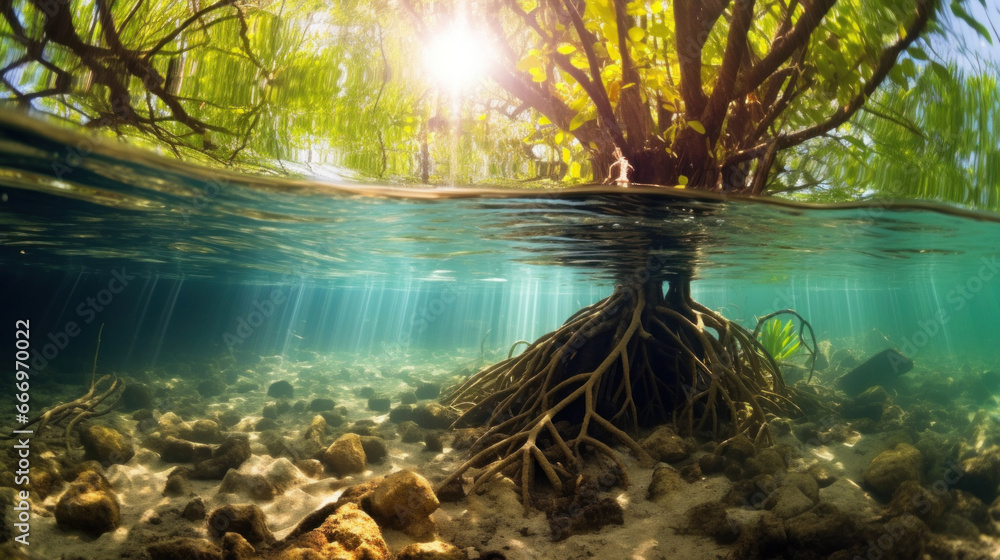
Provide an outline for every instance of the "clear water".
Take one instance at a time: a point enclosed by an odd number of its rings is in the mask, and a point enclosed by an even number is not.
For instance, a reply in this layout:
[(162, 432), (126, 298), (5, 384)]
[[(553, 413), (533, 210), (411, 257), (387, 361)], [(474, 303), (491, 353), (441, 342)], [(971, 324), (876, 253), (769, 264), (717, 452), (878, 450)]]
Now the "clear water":
[[(4, 322), (30, 317), (38, 339), (58, 340), (69, 322), (79, 323), (83, 332), (46, 362), (66, 370), (90, 357), (98, 324), (106, 324), (101, 361), (120, 368), (146, 367), (182, 356), (194, 359), (234, 352), (259, 355), (346, 351), (360, 355), (460, 355), (486, 360), (503, 354), (516, 340), (531, 340), (559, 325), (576, 310), (609, 294), (617, 277), (641, 271), (649, 262), (664, 270), (694, 266), (694, 298), (752, 327), (757, 316), (782, 308), (795, 308), (813, 324), (819, 338), (853, 346), (859, 354), (894, 345), (915, 358), (918, 368), (947, 368), (950, 373), (994, 367), (1000, 362), (1000, 217), (926, 205), (881, 203), (820, 207), (695, 197), (681, 191), (590, 188), (554, 191), (405, 189), (239, 176), (188, 166), (110, 144), (96, 145), (68, 132), (7, 115), (0, 126), (0, 287), (5, 295)], [(87, 303), (123, 273), (132, 280), (98, 310)]]

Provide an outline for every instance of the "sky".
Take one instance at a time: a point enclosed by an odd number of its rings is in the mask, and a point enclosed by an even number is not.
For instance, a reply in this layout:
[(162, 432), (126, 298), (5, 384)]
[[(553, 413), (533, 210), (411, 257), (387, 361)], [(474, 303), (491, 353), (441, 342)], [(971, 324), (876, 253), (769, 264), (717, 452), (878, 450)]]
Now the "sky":
[(982, 63), (991, 63), (1000, 67), (1000, 20), (1000, 3), (995, 0), (986, 0), (985, 5), (978, 0), (969, 0), (964, 4), (969, 14), (988, 29), (992, 37), (992, 44), (982, 37), (977, 31), (960, 19), (954, 16), (949, 8), (950, 0), (943, 0), (947, 23), (958, 35), (949, 35), (952, 40), (949, 44), (938, 41), (934, 43), (934, 50), (940, 54), (947, 60), (953, 60), (966, 71), (975, 72)]

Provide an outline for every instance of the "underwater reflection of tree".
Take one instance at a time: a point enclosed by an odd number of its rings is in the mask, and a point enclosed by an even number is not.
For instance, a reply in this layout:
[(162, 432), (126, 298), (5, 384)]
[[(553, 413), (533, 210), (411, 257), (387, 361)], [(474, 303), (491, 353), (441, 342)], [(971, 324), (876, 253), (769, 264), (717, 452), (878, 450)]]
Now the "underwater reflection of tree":
[[(488, 466), (476, 476), (476, 486), (500, 472), (519, 480), (523, 504), (528, 507), (537, 468), (558, 492), (577, 472), (588, 450), (613, 460), (627, 484), (626, 470), (610, 445), (622, 444), (643, 460), (647, 456), (635, 439), (641, 428), (673, 421), (685, 433), (709, 431), (713, 436), (745, 433), (762, 443), (769, 443), (766, 413), (794, 409), (776, 364), (749, 331), (692, 300), (690, 292), (693, 231), (689, 228), (673, 228), (663, 215), (690, 216), (689, 212), (639, 199), (617, 198), (589, 207), (596, 212), (602, 209), (616, 215), (633, 213), (643, 218), (629, 223), (649, 223), (620, 232), (631, 241), (645, 239), (631, 250), (619, 248), (603, 262), (616, 270), (616, 287), (609, 297), (577, 312), (559, 328), (533, 342), (523, 353), (482, 370), (453, 390), (444, 403), (465, 409), (455, 426), (486, 425), (487, 429), (474, 446), (474, 455), (444, 482), (446, 486), (472, 468)], [(635, 274), (622, 274), (621, 263), (649, 262), (650, 247), (673, 247), (661, 268), (647, 266)], [(558, 237), (572, 238), (571, 231), (563, 229)]]

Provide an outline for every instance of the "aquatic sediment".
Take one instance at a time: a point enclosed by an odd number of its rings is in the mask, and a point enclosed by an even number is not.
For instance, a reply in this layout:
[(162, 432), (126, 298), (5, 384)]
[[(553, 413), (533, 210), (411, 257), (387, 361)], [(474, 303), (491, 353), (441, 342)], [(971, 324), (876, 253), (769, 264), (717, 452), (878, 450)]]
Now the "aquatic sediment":
[[(593, 462), (559, 493), (539, 494), (525, 515), (519, 481), (498, 472), (473, 490), (472, 479), (487, 468), (479, 465), (445, 485), (485, 429), (442, 430), (440, 416), (454, 418), (454, 413), (426, 398), (411, 399), (421, 383), (448, 384), (452, 367), (444, 364), (418, 371), (399, 357), (380, 365), (360, 356), (343, 365), (318, 355), (295, 362), (270, 358), (241, 367), (229, 387), (254, 383), (259, 389), (204, 398), (198, 393), (199, 377), (177, 377), (173, 368), (126, 378), (149, 389), (155, 408), (113, 412), (77, 426), (69, 452), (55, 430), (32, 444), (39, 454), (32, 489), (32, 546), (19, 552), (8, 542), (2, 550), (10, 557), (271, 559), (294, 556), (417, 559), (659, 558), (684, 550), (687, 558), (849, 558), (878, 554), (882, 558), (990, 558), (1000, 541), (1000, 477), (1000, 420), (990, 413), (993, 401), (983, 395), (993, 379), (988, 371), (967, 373), (965, 382), (943, 385), (941, 372), (917, 366), (892, 393), (875, 388), (853, 398), (835, 393), (835, 379), (857, 363), (836, 359), (816, 375), (814, 392), (828, 396), (826, 413), (804, 418), (771, 417), (772, 445), (764, 445), (741, 433), (718, 442), (663, 425), (641, 430), (635, 441), (657, 464), (643, 464), (621, 446), (613, 447), (633, 484), (623, 489), (608, 468)], [(373, 413), (348, 376), (340, 381), (328, 372), (362, 366), (375, 392), (391, 397), (393, 408), (421, 409), (420, 424), (391, 413)], [(331, 446), (349, 440), (344, 454), (364, 458), (364, 468), (347, 473), (328, 466)], [(267, 387), (277, 379), (294, 379), (294, 398), (267, 396)], [(71, 396), (71, 390), (44, 387), (38, 392), (56, 402)], [(274, 412), (273, 427), (257, 430), (267, 406)], [(97, 452), (99, 448), (133, 450), (129, 458)], [(8, 493), (0, 492), (0, 502), (8, 519), (12, 502)], [(79, 441), (105, 437), (105, 444), (83, 446)], [(221, 360), (212, 370), (238, 367)], [(0, 483), (14, 487), (7, 470)]]

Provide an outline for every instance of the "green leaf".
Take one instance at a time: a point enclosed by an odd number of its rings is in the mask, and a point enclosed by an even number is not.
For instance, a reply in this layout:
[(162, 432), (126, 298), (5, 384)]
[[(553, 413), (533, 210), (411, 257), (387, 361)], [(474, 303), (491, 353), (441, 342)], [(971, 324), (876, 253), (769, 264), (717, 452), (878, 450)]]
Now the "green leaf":
[(860, 150), (867, 150), (868, 146), (861, 140), (853, 136), (848, 135), (841, 138), (851, 144), (856, 148)]
[(568, 128), (568, 131), (572, 132), (581, 126), (589, 120), (584, 113), (579, 113), (572, 118)]
[(952, 13), (964, 21), (978, 33), (991, 45), (993, 44), (992, 38), (986, 27), (966, 12), (959, 0), (953, 0), (951, 5)]
[(523, 72), (533, 68), (539, 66), (539, 60), (537, 56), (533, 55), (529, 55), (519, 60), (516, 64), (516, 69)]
[(658, 38), (665, 38), (669, 37), (670, 33), (669, 29), (665, 25), (657, 23), (650, 26), (648, 30), (648, 34), (653, 37)]
[(896, 84), (901, 88), (905, 89), (908, 87), (908, 83), (905, 76), (904, 77), (901, 67), (897, 66), (890, 71), (888, 76), (892, 82)]
[(930, 61), (930, 67), (933, 72), (938, 75), (938, 77), (945, 81), (950, 81), (954, 78), (948, 68), (939, 63), (934, 61)]
[(706, 132), (704, 125), (699, 121), (689, 121), (688, 124), (690, 127), (700, 134), (704, 135)]
[(923, 49), (919, 47), (914, 47), (909, 49), (909, 53), (912, 58), (917, 60), (926, 61), (929, 57)]
[(775, 360), (784, 360), (790, 358), (798, 349), (800, 345), (800, 339), (794, 328), (794, 324), (791, 319), (787, 323), (783, 323), (778, 319), (772, 319), (759, 331), (757, 336), (760, 343)]

